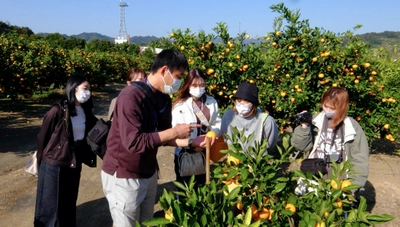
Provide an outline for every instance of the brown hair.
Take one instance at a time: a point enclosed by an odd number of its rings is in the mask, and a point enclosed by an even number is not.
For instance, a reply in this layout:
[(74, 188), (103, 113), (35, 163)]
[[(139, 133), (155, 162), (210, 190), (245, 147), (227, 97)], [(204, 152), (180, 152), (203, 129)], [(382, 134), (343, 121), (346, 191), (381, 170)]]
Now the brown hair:
[(173, 104), (174, 105), (179, 102), (185, 100), (190, 97), (189, 89), (194, 79), (203, 78), (205, 83), (206, 81), (206, 77), (203, 72), (199, 69), (195, 68), (196, 69), (191, 69), (185, 79), (184, 83), (181, 88), (179, 94), (178, 94), (176, 99)]
[(134, 81), (138, 78), (139, 75), (142, 75), (144, 79), (145, 78), (147, 77), (147, 74), (142, 70), (138, 68), (130, 68), (127, 73), (126, 78), (126, 80), (127, 82)]
[(321, 102), (322, 106), (327, 103), (332, 105), (336, 110), (329, 127), (333, 128), (337, 126), (341, 121), (343, 121), (346, 116), (347, 110), (348, 112), (349, 102), (349, 96), (347, 91), (341, 88), (333, 87), (331, 87), (326, 91), (322, 97)]

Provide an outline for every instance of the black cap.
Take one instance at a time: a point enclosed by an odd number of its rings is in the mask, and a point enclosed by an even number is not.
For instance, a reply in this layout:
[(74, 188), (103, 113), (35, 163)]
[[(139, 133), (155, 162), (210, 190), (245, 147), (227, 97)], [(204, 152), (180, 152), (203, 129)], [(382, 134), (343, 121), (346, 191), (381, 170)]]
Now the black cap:
[(238, 87), (237, 91), (233, 96), (234, 99), (241, 98), (239, 99), (244, 99), (249, 101), (256, 105), (259, 105), (258, 96), (258, 89), (254, 84), (246, 82), (242, 82)]

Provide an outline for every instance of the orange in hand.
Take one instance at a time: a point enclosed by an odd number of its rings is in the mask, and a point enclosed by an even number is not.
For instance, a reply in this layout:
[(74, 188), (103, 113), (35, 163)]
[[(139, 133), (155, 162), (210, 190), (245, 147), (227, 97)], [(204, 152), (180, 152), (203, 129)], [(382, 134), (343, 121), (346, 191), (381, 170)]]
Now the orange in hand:
[(214, 139), (216, 138), (216, 133), (214, 131), (210, 131), (206, 133), (206, 137), (208, 137)]

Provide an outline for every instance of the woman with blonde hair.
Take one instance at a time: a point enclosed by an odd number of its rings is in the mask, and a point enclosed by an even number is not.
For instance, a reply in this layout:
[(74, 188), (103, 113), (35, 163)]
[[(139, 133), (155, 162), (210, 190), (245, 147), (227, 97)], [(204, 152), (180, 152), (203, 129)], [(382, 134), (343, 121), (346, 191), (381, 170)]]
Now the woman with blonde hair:
[(331, 87), (323, 95), (321, 101), (323, 111), (307, 119), (301, 120), (300, 125), (295, 128), (291, 141), (293, 146), (299, 150), (306, 153), (307, 158), (320, 158), (326, 161), (327, 172), (328, 176), (332, 170), (332, 162), (339, 163), (351, 159), (350, 162), (354, 165), (352, 169), (358, 173), (350, 174), (347, 177), (354, 179), (353, 183), (363, 187), (367, 181), (369, 166), (369, 148), (366, 136), (363, 130), (356, 120), (346, 115), (349, 107), (349, 96), (347, 91), (341, 88)]

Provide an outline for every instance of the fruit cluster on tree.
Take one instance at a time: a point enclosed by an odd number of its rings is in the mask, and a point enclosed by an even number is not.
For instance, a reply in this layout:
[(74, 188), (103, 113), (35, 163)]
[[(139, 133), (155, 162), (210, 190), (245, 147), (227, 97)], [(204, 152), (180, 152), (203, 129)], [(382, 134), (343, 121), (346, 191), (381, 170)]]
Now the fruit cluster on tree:
[(137, 67), (148, 70), (155, 55), (154, 48), (174, 48), (179, 50), (187, 57), (190, 68), (199, 68), (207, 74), (207, 91), (217, 99), (222, 113), (233, 105), (231, 97), (235, 94), (238, 84), (244, 81), (256, 84), (259, 89), (260, 108), (265, 109), (276, 119), (282, 134), (288, 126), (294, 127), (296, 113), (306, 110), (315, 113), (321, 110), (320, 99), (323, 93), (330, 87), (343, 87), (349, 92), (351, 99), (348, 115), (357, 120), (365, 131), (370, 143), (376, 139), (384, 139), (394, 142), (399, 134), (400, 111), (399, 107), (400, 93), (396, 91), (400, 83), (400, 67), (398, 63), (388, 58), (382, 53), (370, 51), (369, 45), (348, 31), (338, 35), (320, 28), (310, 28), (308, 20), (300, 20), (300, 11), (291, 11), (281, 4), (271, 6), (272, 11), (278, 13), (273, 25), (274, 31), (252, 43), (248, 43), (250, 36), (243, 32), (232, 38), (228, 32), (228, 26), (224, 23), (218, 23), (212, 34), (207, 34), (203, 31), (195, 32), (178, 29), (173, 31), (169, 37), (153, 42), (145, 52), (139, 55), (137, 45), (112, 45), (108, 42), (95, 41), (86, 44), (84, 49), (78, 48), (81, 44), (78, 39), (70, 40), (68, 45), (61, 35), (52, 35), (46, 38), (40, 38), (30, 35), (19, 35), (14, 33), (2, 34), (0, 40), (0, 95), (11, 98), (28, 97), (35, 93), (46, 91), (50, 88), (64, 85), (68, 76), (74, 73), (81, 73), (88, 77), (94, 88), (100, 88), (109, 82), (122, 81), (128, 67)]
[[(221, 161), (213, 164), (210, 184), (196, 187), (193, 176), (189, 183), (184, 185), (178, 182), (174, 182), (179, 191), (168, 192), (164, 189), (163, 194), (158, 202), (165, 213), (164, 218), (154, 218), (144, 222), (144, 226), (249, 226), (253, 227), (262, 226), (287, 227), (326, 226), (369, 226), (390, 221), (395, 217), (385, 214), (372, 214), (367, 211), (367, 203), (365, 197), (355, 198), (352, 192), (360, 187), (352, 184), (352, 179), (344, 177), (351, 169), (350, 159), (339, 164), (334, 164), (332, 173), (328, 179), (324, 179), (320, 176), (314, 176), (309, 172), (305, 174), (295, 169), (289, 170), (287, 167), (290, 162), (288, 157), (292, 149), (289, 143), (290, 138), (287, 134), (278, 148), (280, 153), (278, 160), (269, 155), (263, 156), (267, 145), (266, 139), (245, 152), (238, 141), (248, 140), (252, 135), (247, 138), (243, 136), (244, 132), (233, 129), (232, 143), (226, 151), (229, 156)], [(295, 193), (300, 178), (308, 191), (301, 195)]]
[(280, 14), (275, 20), (273, 26), (275, 30), (256, 42), (248, 44), (244, 41), (250, 37), (245, 32), (239, 34), (234, 38), (229, 35), (227, 25), (221, 22), (213, 29), (215, 33), (207, 34), (203, 31), (193, 33), (188, 29), (184, 30), (178, 29), (171, 32), (169, 40), (160, 40), (156, 45), (166, 48), (177, 48), (185, 54), (191, 68), (198, 68), (202, 70), (208, 75), (207, 84), (208, 92), (216, 98), (222, 111), (233, 106), (231, 97), (235, 94), (238, 84), (244, 81), (256, 84), (259, 89), (260, 108), (267, 110), (277, 120), (282, 134), (288, 126), (294, 127), (296, 114), (304, 110), (314, 113), (321, 111), (320, 99), (325, 91), (330, 87), (341, 87), (347, 90), (351, 99), (348, 115), (356, 119), (365, 131), (370, 142), (378, 138), (383, 138), (394, 142), (399, 132), (399, 101), (400, 95), (393, 86), (393, 82), (398, 85), (400, 68), (397, 63), (378, 55), (373, 55), (369, 48), (368, 44), (362, 41), (350, 31), (338, 34), (319, 28), (310, 28), (308, 20), (300, 20), (300, 11), (291, 11), (281, 4), (271, 6), (272, 11)]
[[(34, 36), (11, 34), (2, 34), (0, 37), (0, 66), (0, 94), (13, 99), (20, 97), (31, 97), (33, 94), (47, 91), (51, 88), (57, 88), (64, 86), (69, 76), (73, 74), (78, 73), (85, 75), (90, 81), (91, 85), (95, 88), (101, 88), (107, 83), (124, 81), (127, 70), (131, 67), (137, 67), (145, 69), (149, 68), (153, 58), (154, 54), (150, 57), (143, 57), (138, 54), (138, 47), (135, 45), (127, 45), (113, 46), (113, 51), (108, 50), (108, 40), (106, 47), (102, 46), (103, 42), (92, 41), (84, 45), (84, 49), (76, 48), (64, 48), (57, 44), (63, 43), (67, 46), (68, 42), (58, 35), (50, 36), (47, 38), (40, 38)], [(73, 38), (67, 40), (78, 40)], [(100, 51), (105, 48), (107, 51)], [(132, 51), (137, 54), (131, 54)]]

